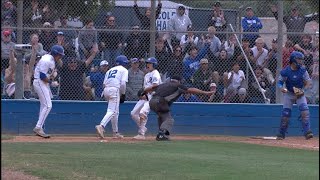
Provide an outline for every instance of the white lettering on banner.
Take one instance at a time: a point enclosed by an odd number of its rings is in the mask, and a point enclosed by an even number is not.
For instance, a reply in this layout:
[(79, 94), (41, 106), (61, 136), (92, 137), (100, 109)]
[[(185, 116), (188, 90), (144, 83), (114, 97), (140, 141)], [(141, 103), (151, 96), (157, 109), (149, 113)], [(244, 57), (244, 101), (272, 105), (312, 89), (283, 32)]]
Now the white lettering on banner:
[[(167, 30), (168, 26), (168, 23), (171, 18), (176, 14), (176, 9), (170, 9), (162, 8), (158, 18), (157, 17), (156, 24), (156, 29), (160, 31)], [(186, 9), (186, 13), (188, 16), (188, 9)]]

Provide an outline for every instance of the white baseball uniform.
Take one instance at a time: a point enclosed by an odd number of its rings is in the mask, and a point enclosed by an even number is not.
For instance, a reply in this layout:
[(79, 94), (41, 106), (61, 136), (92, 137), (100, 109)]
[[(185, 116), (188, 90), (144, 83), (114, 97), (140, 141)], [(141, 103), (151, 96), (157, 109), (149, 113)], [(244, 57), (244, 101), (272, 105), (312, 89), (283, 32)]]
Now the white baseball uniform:
[(43, 126), (48, 115), (51, 110), (52, 106), (51, 97), (52, 99), (52, 94), (51, 92), (49, 83), (45, 82), (44, 81), (40, 79), (40, 72), (45, 74), (49, 78), (54, 71), (53, 71), (55, 67), (55, 61), (52, 55), (48, 54), (44, 55), (43, 55), (37, 64), (34, 73), (34, 77), (33, 86), (35, 91), (38, 95), (40, 103), (40, 108), (39, 117), (38, 121), (36, 125), (36, 128), (43, 128)]
[[(147, 130), (146, 125), (148, 118), (149, 117), (147, 117), (150, 111), (149, 101), (147, 100), (141, 100), (143, 99), (139, 100), (131, 112), (131, 116), (132, 118), (136, 123), (139, 129), (138, 132), (141, 135), (145, 135), (146, 131)], [(159, 71), (155, 69), (154, 70), (146, 74), (144, 78), (144, 89), (150, 87), (154, 85), (158, 85), (162, 83)], [(149, 100), (152, 98), (152, 94), (154, 93), (148, 93), (147, 95)], [(140, 117), (142, 117), (145, 119), (142, 121), (140, 121)]]
[(124, 67), (120, 65), (118, 65), (108, 70), (106, 73), (104, 81), (104, 87), (105, 87), (103, 91), (104, 96), (108, 101), (108, 107), (106, 115), (104, 117), (100, 123), (104, 128), (110, 120), (111, 120), (113, 132), (116, 133), (118, 132), (118, 121), (119, 111), (120, 95), (125, 94), (126, 88), (126, 84), (128, 81), (128, 70)]

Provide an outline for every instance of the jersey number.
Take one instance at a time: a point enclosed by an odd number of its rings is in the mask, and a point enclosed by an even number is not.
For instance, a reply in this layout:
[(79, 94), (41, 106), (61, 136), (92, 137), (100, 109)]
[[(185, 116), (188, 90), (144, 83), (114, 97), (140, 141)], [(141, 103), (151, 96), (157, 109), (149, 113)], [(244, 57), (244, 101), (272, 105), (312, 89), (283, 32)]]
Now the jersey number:
[(111, 78), (115, 78), (117, 71), (118, 70), (114, 70), (110, 71), (108, 75), (108, 79)]

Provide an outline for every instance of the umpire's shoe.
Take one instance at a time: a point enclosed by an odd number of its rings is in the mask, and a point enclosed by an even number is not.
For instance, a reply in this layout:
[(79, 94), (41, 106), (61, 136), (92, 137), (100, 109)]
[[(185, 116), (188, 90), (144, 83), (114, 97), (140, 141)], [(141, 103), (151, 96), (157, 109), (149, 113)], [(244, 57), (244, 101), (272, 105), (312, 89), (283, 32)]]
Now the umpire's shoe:
[(156, 140), (159, 141), (169, 141), (170, 140), (168, 136), (161, 132), (160, 131), (156, 137)]
[(42, 128), (37, 128), (36, 126), (33, 130), (34, 133), (38, 136), (45, 138), (50, 138), (50, 135), (49, 135), (45, 133), (44, 132)]
[(309, 130), (305, 135), (306, 140), (313, 138), (313, 134), (311, 130)]
[(276, 139), (278, 140), (282, 140), (285, 139), (285, 134), (282, 134), (280, 133), (276, 135)]

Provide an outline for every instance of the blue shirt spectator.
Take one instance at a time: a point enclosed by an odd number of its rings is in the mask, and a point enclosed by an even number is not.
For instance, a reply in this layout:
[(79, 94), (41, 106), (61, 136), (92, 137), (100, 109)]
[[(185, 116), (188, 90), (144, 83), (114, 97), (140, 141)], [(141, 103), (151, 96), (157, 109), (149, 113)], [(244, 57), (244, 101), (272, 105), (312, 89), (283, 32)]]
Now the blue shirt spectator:
[(177, 100), (176, 102), (201, 102), (201, 100), (196, 96), (192, 94), (186, 93), (187, 94), (182, 94)]
[[(253, 9), (251, 7), (247, 7), (246, 10), (246, 17), (243, 18), (242, 23), (243, 32), (259, 32), (260, 28), (261, 30), (263, 26), (260, 19), (254, 15)], [(253, 47), (256, 39), (259, 37), (259, 34), (245, 34), (244, 33), (243, 38), (249, 39), (250, 43), (250, 47)]]

